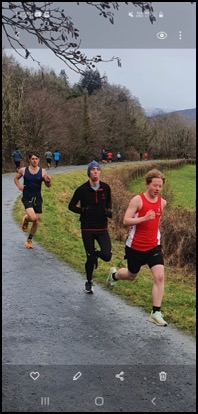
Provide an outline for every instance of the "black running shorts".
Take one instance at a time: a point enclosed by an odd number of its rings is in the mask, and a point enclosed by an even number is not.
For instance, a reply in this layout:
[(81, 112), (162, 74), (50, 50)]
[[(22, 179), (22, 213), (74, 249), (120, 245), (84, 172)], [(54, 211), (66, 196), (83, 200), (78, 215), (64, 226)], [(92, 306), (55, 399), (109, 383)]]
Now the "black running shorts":
[(40, 214), (42, 213), (42, 203), (43, 201), (41, 196), (36, 196), (38, 197), (24, 198), (23, 196), (22, 201), (22, 202), (24, 205), (25, 209), (32, 208), (34, 209), (35, 213)]
[(126, 246), (125, 249), (126, 254), (125, 255), (125, 259), (127, 259), (127, 266), (129, 271), (134, 274), (137, 274), (142, 266), (146, 264), (151, 268), (156, 265), (161, 264), (159, 265), (164, 265), (164, 261), (161, 244), (159, 245), (154, 248), (150, 250), (146, 251), (138, 251)]

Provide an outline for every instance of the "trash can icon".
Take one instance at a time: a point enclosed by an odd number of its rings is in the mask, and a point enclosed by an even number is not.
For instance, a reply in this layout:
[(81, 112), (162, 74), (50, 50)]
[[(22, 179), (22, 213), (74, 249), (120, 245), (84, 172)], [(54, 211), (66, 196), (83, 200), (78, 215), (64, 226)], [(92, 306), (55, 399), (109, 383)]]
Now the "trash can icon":
[(159, 374), (160, 381), (166, 381), (167, 377), (167, 373), (165, 371), (161, 371)]

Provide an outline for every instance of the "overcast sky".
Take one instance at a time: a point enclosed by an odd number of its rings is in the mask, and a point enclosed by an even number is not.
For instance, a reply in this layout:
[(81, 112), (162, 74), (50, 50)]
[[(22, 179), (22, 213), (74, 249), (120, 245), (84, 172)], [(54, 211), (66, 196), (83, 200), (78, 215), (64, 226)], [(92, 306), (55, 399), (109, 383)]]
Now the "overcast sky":
[[(155, 2), (154, 6), (157, 20), (152, 26), (147, 18), (138, 16), (139, 9), (135, 8), (131, 5), (125, 6), (121, 2), (119, 12), (115, 13), (115, 22), (112, 26), (107, 19), (102, 18), (94, 8), (82, 3), (78, 6), (74, 3), (56, 3), (61, 7), (66, 8), (66, 12), (70, 15), (80, 31), (83, 51), (89, 58), (99, 53), (105, 61), (115, 56), (120, 56), (122, 67), (118, 67), (116, 62), (101, 63), (96, 66), (102, 76), (106, 73), (109, 83), (124, 86), (129, 89), (133, 96), (137, 97), (143, 108), (155, 108), (180, 110), (196, 107), (195, 91), (196, 85), (195, 13), (195, 6), (187, 2), (175, 2), (171, 3)], [(58, 74), (64, 68), (71, 85), (79, 81), (80, 76), (73, 72), (60, 60), (54, 56), (52, 52), (45, 48), (38, 49), (38, 45), (30, 38), (28, 46), (33, 57), (42, 63), (45, 68), (52, 69)], [(3, 37), (3, 46), (8, 53), (13, 55), (21, 65), (38, 69), (37, 64), (30, 59), (26, 60), (21, 58), (11, 49), (7, 50), (6, 42)], [(166, 33), (166, 38), (160, 39), (156, 36), (160, 32)], [(163, 17), (159, 18), (161, 12)]]
[[(106, 74), (108, 79), (109, 83), (124, 86), (129, 89), (133, 96), (137, 97), (140, 103), (143, 108), (152, 107), (166, 109), (173, 109), (178, 110), (192, 108), (196, 107), (195, 79), (196, 81), (195, 49), (128, 49), (112, 50), (108, 49), (100, 50), (89, 50), (85, 50), (88, 56), (99, 54), (105, 59), (109, 59), (113, 56), (120, 56), (122, 63), (122, 68), (118, 67), (116, 62), (100, 63), (97, 67), (101, 75)], [(46, 68), (54, 70), (59, 76), (61, 69), (65, 69), (67, 75), (71, 84), (78, 82), (80, 78), (78, 74), (68, 69), (63, 62), (53, 56), (52, 52), (46, 50), (34, 49), (32, 53)], [(22, 65), (38, 69), (38, 65), (30, 60), (20, 58), (12, 52), (11, 52)]]

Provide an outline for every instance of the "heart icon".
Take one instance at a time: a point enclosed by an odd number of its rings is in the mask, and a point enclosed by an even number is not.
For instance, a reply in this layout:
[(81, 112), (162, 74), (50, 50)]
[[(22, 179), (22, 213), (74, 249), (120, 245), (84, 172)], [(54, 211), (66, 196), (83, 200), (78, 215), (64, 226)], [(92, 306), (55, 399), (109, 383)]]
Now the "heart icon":
[(37, 380), (39, 378), (40, 374), (39, 372), (32, 372), (31, 371), (30, 376), (33, 380)]

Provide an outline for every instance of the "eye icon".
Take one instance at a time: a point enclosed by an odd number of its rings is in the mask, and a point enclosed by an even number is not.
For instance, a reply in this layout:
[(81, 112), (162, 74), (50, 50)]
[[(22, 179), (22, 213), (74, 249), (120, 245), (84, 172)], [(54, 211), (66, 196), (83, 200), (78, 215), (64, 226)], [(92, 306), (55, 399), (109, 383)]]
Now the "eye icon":
[(157, 33), (157, 38), (161, 40), (168, 38), (167, 37), (167, 33), (162, 31)]

